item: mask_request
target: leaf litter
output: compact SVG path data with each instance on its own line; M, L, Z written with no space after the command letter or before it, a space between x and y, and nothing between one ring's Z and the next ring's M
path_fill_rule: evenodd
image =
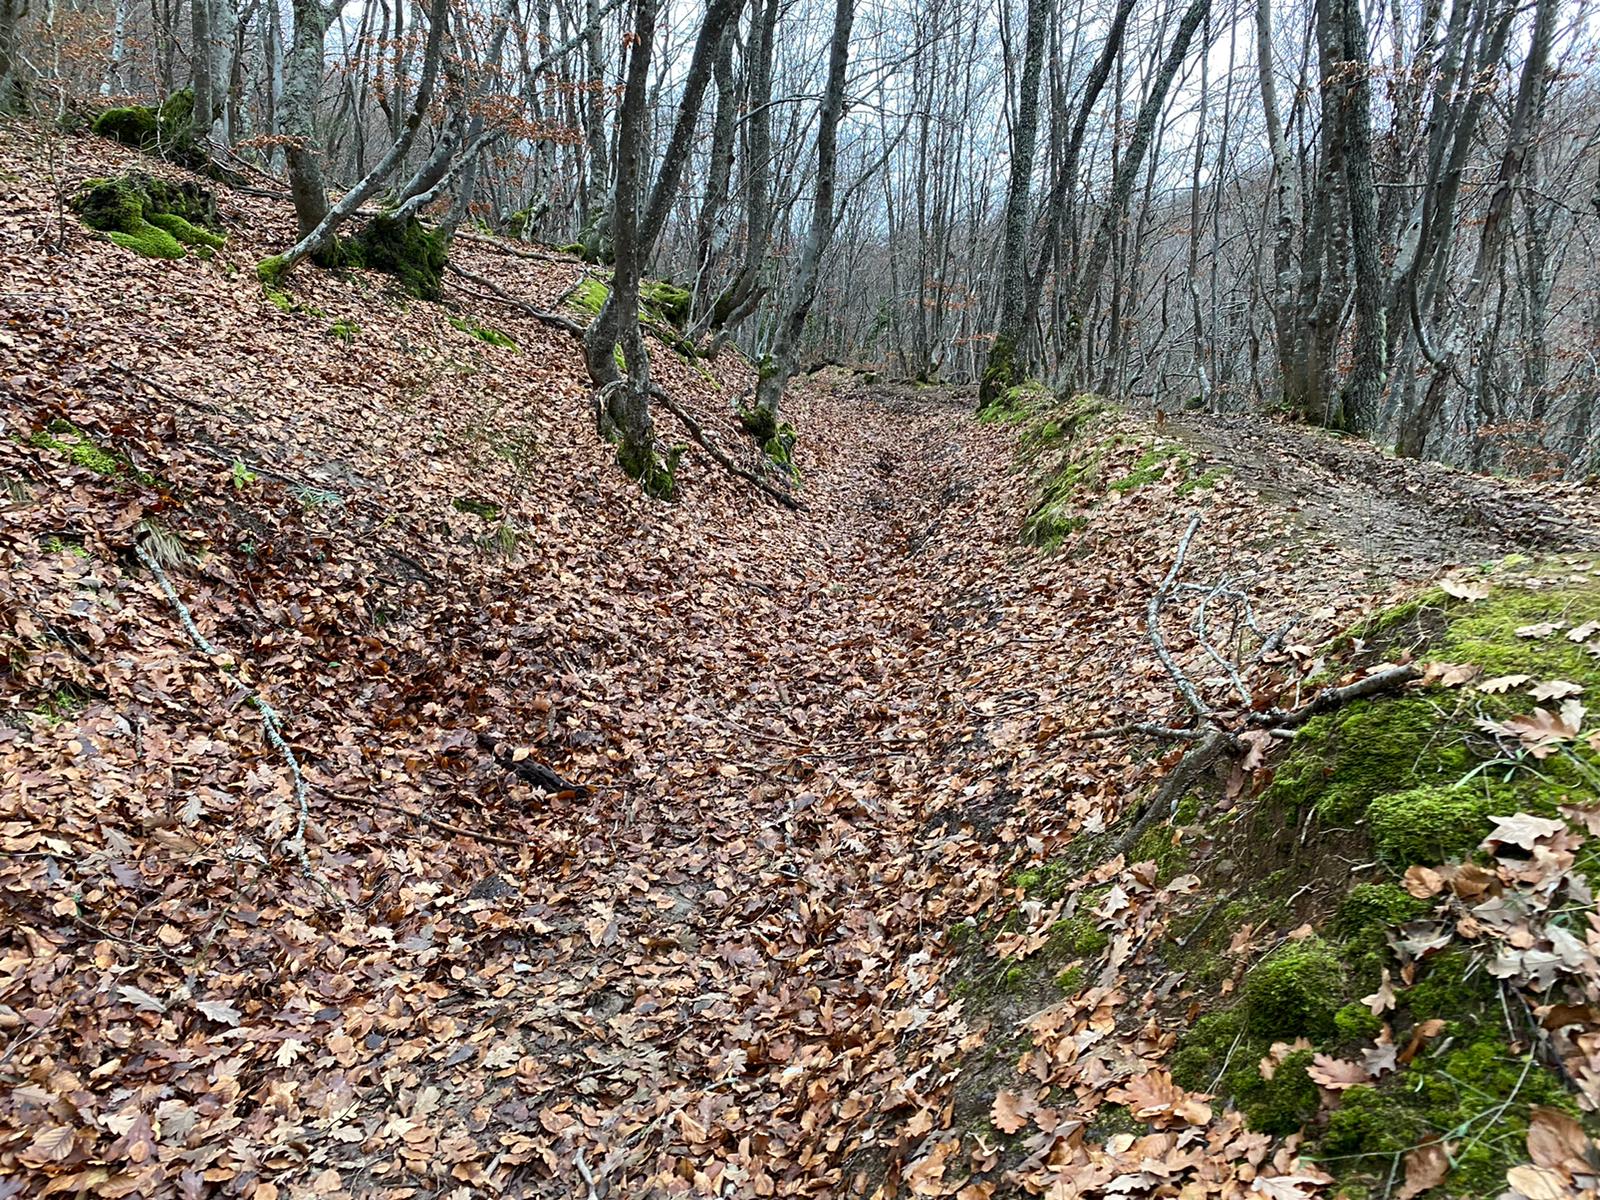
M29 1193L109 1196L732 1195L996 1195L994 1144L954 1123L951 1096L969 1054L1007 1033L971 1020L951 983L948 929L1006 896L1011 873L1117 821L1156 769L1120 739L1084 741L1085 730L1174 709L1172 684L1141 626L1189 504L1171 480L1122 498L1067 553L1042 557L1016 544L1028 490L1009 468L1013 436L943 404L822 375L792 397L809 516L772 509L691 449L678 506L647 502L616 473L590 426L582 366L565 336L504 305L481 311L518 349L462 339L442 306L396 303L376 275L297 274L289 313L264 300L243 267L290 232L286 205L224 191L230 241L215 260L154 264L54 222L42 136L17 136L0 153L19 195L2 215L12 289L0 341L6 483L0 744L1 1174ZM1111 940L1100 977L1028 1018L1029 1047L992 1100L993 1125L1028 1151L1007 1185L1051 1196L1323 1196L1330 1176L1207 1095L1178 1088L1162 1064L1178 1033L1154 1019L1138 964L1193 876L1158 884L1154 865L1113 858L1090 918ZM1536 987L1570 981L1593 1004L1595 932L1552 920L1580 885L1567 825L1506 813L1487 845L1493 868L1437 869L1410 884L1456 909L1456 924L1409 930L1400 953L1423 957L1467 929L1496 949L1496 970ZM1328 543L1311 563L1290 514L1226 479L1211 494L1192 569L1247 580L1262 621L1299 617L1295 646L1258 665L1263 676L1298 679L1318 643L1377 605L1361 548ZM1529 1200L1593 1186L1592 1144L1553 1109L1529 1126L1530 1164L1508 1182ZM692 367L658 350L659 377L724 447L745 453L731 411L751 372L732 358ZM558 254L530 260L474 238L456 248L473 272L534 303L553 304L584 269ZM1583 1095L1600 1088L1600 1027L1582 1003L1536 1007ZM1582 706L1555 691L1562 708L1495 731L1533 751L1580 735ZM1393 1046L1316 1067L1329 1091L1392 1066ZM269 703L308 785L301 861L296 789L253 694ZM1436 1186L1442 1147L1422 1146L1404 1164L1408 1195ZM1085 1136L1106 1103L1126 1105L1151 1132ZM103 174L127 161L116 148L76 142L72 171ZM210 653L187 630L139 550L161 566ZM535 787L511 768L529 760L582 787ZM1176 624L1167 641L1186 662L1200 649ZM1221 677L1200 682L1219 709L1231 692ZM331 340L320 312L361 332Z

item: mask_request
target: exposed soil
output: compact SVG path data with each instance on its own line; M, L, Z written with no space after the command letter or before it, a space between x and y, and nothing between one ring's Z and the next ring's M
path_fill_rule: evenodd
M1163 432L1184 441L1204 464L1222 466L1268 501L1296 514L1310 547L1320 539L1334 539L1365 554L1375 575L1405 576L1459 563L1486 561L1512 553L1595 549L1600 543L1600 487L1567 483L1535 483L1484 476L1430 462L1396 458L1365 442L1286 423L1241 416L1185 416L1167 418Z

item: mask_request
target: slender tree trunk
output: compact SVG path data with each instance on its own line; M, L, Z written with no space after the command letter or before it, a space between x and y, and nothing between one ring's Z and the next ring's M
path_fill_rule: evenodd
M783 392L793 372L798 344L816 295L821 261L833 232L838 128L843 111L849 39L854 17L854 0L836 0L833 34L830 46L828 77L818 115L817 174L809 232L779 319L773 344L757 375L756 407L766 425L775 422Z
M732 282L714 302L694 336L709 330L714 334L707 352L715 355L728 334L753 312L764 293L762 278L771 237L773 193L772 104L774 45L781 0L766 0L755 7L750 40L747 99L748 110L743 188L746 236L742 262Z
M1049 0L1028 0L1023 64L1017 114L1013 130L1008 191L1003 218L1003 237L999 272L999 311L996 331L981 380L978 401L981 409L996 402L1024 374L1023 337L1031 314L1026 309L1027 240L1032 180L1039 119L1039 85L1044 61L1049 13Z
M1164 107L1167 93L1185 58L1194 34L1209 12L1210 0L1192 0L1180 22L1173 41L1140 108L1129 145L1113 177L1111 190L1094 238L1073 283L1067 318L1068 364L1076 362L1085 340L1085 315L1098 289L1117 224L1124 219L1135 182Z
M0 0L0 115L21 115L29 110L29 97L25 73L26 67L21 55L20 42L21 25L28 15L29 0Z
M1330 22L1329 45L1337 48L1336 56L1324 62L1324 71L1334 77L1339 119L1344 127L1346 189L1355 282L1353 368L1344 393L1339 425L1356 432L1370 432L1376 424L1384 381L1386 342L1376 191L1373 174L1370 109L1370 79L1365 30L1357 0L1318 0L1320 10L1326 10Z
M328 212L327 190L315 144L315 111L322 80L325 39L332 12L319 0L292 0L293 30L289 51L283 65L279 114L281 130L288 140L285 151L292 200L296 215L298 237L307 237L321 225Z

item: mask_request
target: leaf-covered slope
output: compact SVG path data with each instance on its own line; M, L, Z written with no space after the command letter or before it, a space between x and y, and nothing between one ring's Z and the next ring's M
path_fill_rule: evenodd
M1288 1145L1170 1082L1186 1017L1156 966L1184 871L1162 845L1100 870L1073 909L1063 854L1090 850L1176 761L1136 738L1082 736L1129 720L1182 718L1143 624L1192 505L1206 508L1184 577L1237 580L1266 630L1300 613L1294 637L1249 677L1266 695L1317 671L1310 649L1375 607L1370 555L1342 544L1309 563L1297 521L1225 476L1198 493L1152 462L1136 487L1095 492L1092 520L1051 555L1018 544L1033 485L1013 469L1018 430L971 421L966 400L862 387L825 375L791 397L808 514L777 510L690 449L676 506L644 501L594 433L582 367L566 334L448 280L443 305L405 300L381 274L297 271L287 296L264 295L248 267L292 232L282 199L219 188L224 243L212 259L148 260L59 219L53 175L110 176L139 161L111 145L15 127L2 144L10 315L0 335L4 423L0 712L0 1174L29 1193L123 1195L839 1195L1065 1193L1312 1194L1320 1176ZM1008 974L1032 938L1058 939L1073 998L1013 978L1003 1011L956 944L1030 877L1043 887L984 960ZM584 269L565 255L462 239L465 266L516 296L551 307ZM747 454L732 404L749 378L732 359L701 370L660 352L657 374L725 449ZM1208 662L1186 624L1194 595L1167 640L1184 663ZM973 1083L1014 1150L968 1120ZM1221 709L1232 683L1203 668L1196 686ZM1070 1092L1036 1086L1060 1062L1080 1069ZM530 786L533 762L588 790ZM278 715L280 748L253 696ZM303 822L290 757L307 784Z

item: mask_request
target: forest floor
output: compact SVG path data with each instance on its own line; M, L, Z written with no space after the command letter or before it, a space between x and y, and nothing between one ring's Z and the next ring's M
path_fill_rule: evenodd
M1479 479L1245 423L1186 422L1182 438L1229 469L1195 492L1176 471L1097 494L1088 522L1055 554L1017 538L1036 496L1012 426L976 421L966 400L818 374L792 391L805 512L778 509L691 447L672 506L640 497L593 431L579 357L566 337L509 306L452 288L441 305L399 300L380 274L297 272L287 312L262 295L249 266L289 236L282 199L223 191L228 243L212 260L148 261L90 235L61 212L56 184L141 164L121 148L12 126L0 141L3 256L0 609L0 1194L355 1196L1111 1195L1321 1196L1329 1177L1219 1104L1163 1091L1144 1134L1083 1143L1096 1110L1161 1072L1185 1018L1156 1004L1140 963L1174 886L1118 855L1101 874L1126 901L1109 912L1113 978L1043 1011L1073 1038L1076 1082L1040 1111L969 1063L1016 1040L971 993L962 929L1021 898L1017 873L1115 825L1179 754L1093 733L1120 722L1187 720L1146 630L1146 612L1197 509L1183 579L1230 582L1262 629L1297 623L1248 681L1271 699L1318 669L1323 642L1410 587L1491 555L1594 547L1600 528L1592 489ZM691 365L659 348L656 375L730 453L757 464L731 413L750 376L738 361ZM457 243L459 261L530 303L552 306L586 271L574 259L474 238ZM976 1079L1001 1126L1034 1121L1036 1147L1011 1176L997 1172L995 1134L963 1113ZM548 793L516 774L531 761L581 786ZM1185 663L1201 651L1179 622L1168 640ZM462 323L508 333L515 346L488 345Z

